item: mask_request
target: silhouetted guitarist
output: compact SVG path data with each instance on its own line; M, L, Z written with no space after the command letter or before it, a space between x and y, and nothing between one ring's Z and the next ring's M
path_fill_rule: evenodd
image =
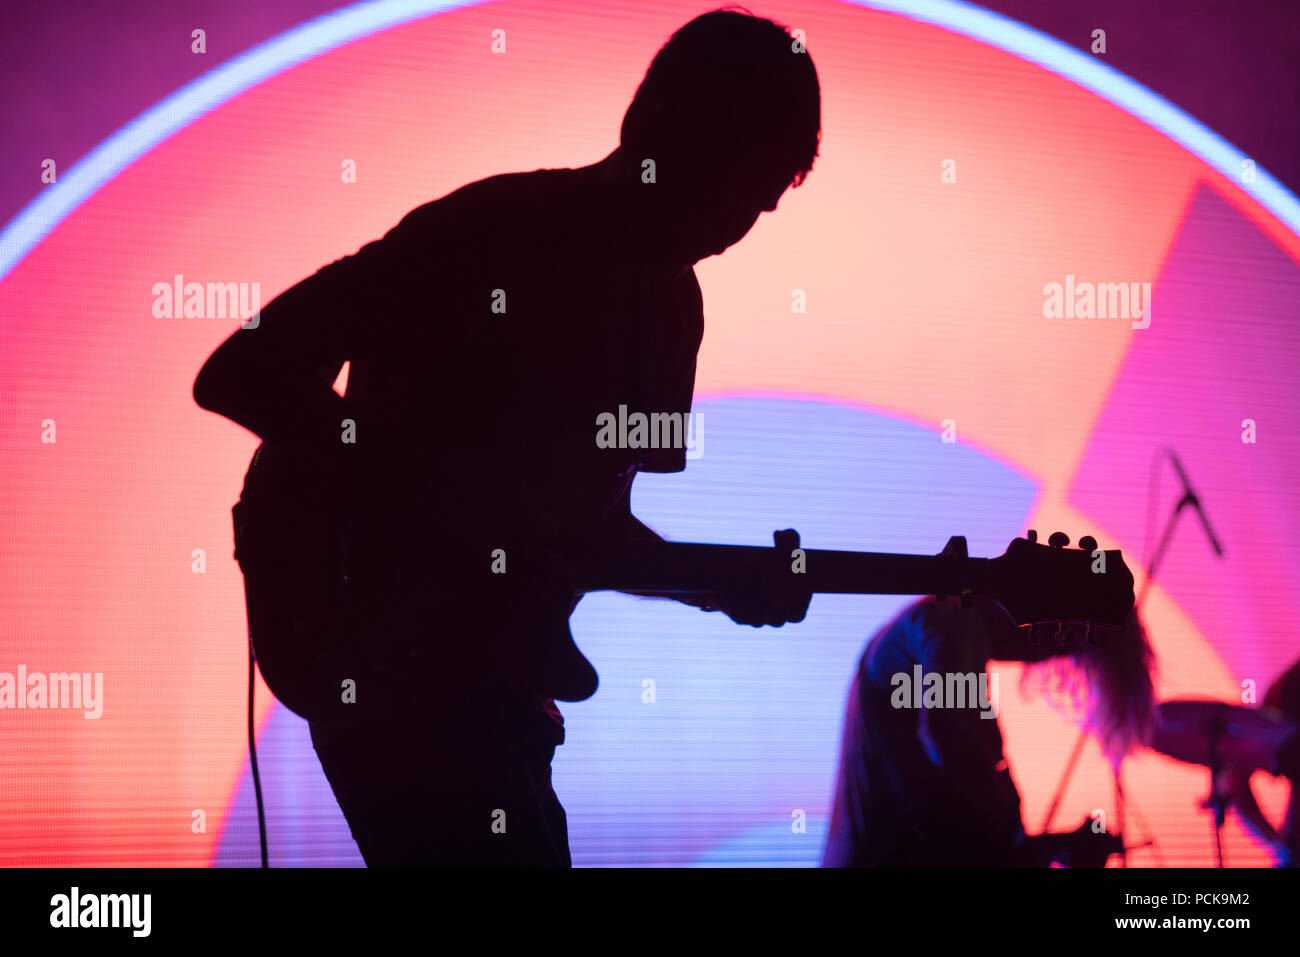
M312 726L313 743L362 853L369 865L487 864L568 865L566 817L550 785L550 762L564 729L553 699L573 699L540 640L503 665L500 640L574 607L575 593L533 561L554 541L615 541L655 535L630 513L630 487L637 471L672 472L685 468L685 448L598 448L596 418L620 410L685 414L691 408L695 360L703 330L702 299L692 265L737 243L812 167L820 138L820 94L812 59L783 27L742 13L716 10L683 26L656 55L623 121L619 148L592 166L492 176L413 211L385 236L288 289L263 310L259 328L238 331L211 356L193 387L198 403L301 455L304 495L315 477L343 477L353 490L344 504L356 536L355 587L361 618L428 632L427 655L405 663L412 683L391 723L359 729ZM711 601L738 623L778 625L803 618L809 596L760 582ZM494 554L523 582L511 600L483 592L482 572ZM351 362L345 397L330 388L345 361Z

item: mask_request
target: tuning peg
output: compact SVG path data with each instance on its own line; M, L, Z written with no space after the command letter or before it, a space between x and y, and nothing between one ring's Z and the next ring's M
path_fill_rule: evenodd
M1095 551L1099 546L1095 538L1089 535L1085 535L1079 539L1078 546L1079 548L1089 552Z
M1036 543L1038 538L1037 533L1035 529L1031 529L1027 531L1026 538L1028 542L1032 543Z
M1048 545L1055 548L1063 548L1069 545L1070 540L1068 535L1062 532L1058 531L1049 536Z

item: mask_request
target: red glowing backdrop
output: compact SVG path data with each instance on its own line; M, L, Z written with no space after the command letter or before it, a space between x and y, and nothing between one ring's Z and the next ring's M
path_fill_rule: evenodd
M1300 239L1238 183L1106 98L1004 50L934 25L844 3L777 3L756 11L803 30L822 79L824 135L815 172L736 248L699 266L707 319L696 398L773 397L862 408L939 432L952 419L959 440L1031 481L1036 491L1027 526L1089 533L1139 556L1152 451L1163 444L1179 448L1218 519L1229 555L1216 563L1189 522L1180 527L1169 567L1145 609L1161 666L1161 695L1239 699L1245 679L1264 687L1297 656L1286 587L1300 569L1294 476L1300 463L1289 427L1300 404L1295 326ZM3 711L0 727L0 864L207 864L214 861L244 766L245 649L241 582L230 554L229 508L256 440L192 403L193 375L234 324L218 319L155 318L153 286L181 274L188 282L259 282L263 302L326 263L381 235L413 207L491 173L592 163L615 145L621 116L654 51L699 5L513 2L464 8L399 24L296 63L197 117L109 179L24 256L0 282L3 317L0 671L104 673L104 716L88 721L77 711ZM1143 753L1125 767L1137 838L1157 837L1160 855L1134 856L1131 863L1210 864L1199 772ZM1040 821L1073 741L1073 726L1042 704L1015 694L1014 669L1004 669L1003 727L1031 829ZM1122 319L1045 319L1042 288L1069 275L1096 282L1151 282L1154 299L1149 329ZM1093 746L1067 790L1058 825L1112 804L1110 776ZM818 762L804 807L824 818L839 721L824 714L805 730ZM603 760L573 735L564 750L573 791L585 787L581 764ZM1267 860L1231 820L1225 852L1236 865ZM844 695L855 657L838 644L842 680L822 689L834 712ZM1266 811L1278 815L1284 789L1258 774ZM791 312L792 290L806 292L807 313ZM505 30L506 53L492 53L493 30ZM1257 423L1257 442L1242 442L1244 419ZM883 616L862 621L855 650ZM824 478L870 486L871 474ZM259 687L259 723L274 706ZM355 161L355 184L340 176L346 160ZM709 729L682 727L682 742Z

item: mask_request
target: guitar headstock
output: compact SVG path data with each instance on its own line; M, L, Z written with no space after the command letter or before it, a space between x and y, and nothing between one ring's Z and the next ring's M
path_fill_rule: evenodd
M1045 545L1037 542L1037 533L1031 530L1026 537L1013 540L1003 555L989 561L988 596L996 600L1020 626L1045 622L1082 621L1104 626L1122 627L1134 605L1134 579L1119 550L1101 550L1090 536L1081 537L1078 547L1069 547L1069 537L1056 531Z

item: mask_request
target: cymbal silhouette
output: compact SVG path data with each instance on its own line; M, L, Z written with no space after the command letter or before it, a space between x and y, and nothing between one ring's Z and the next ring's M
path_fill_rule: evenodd
M1180 761L1209 767L1232 768L1249 771L1270 766L1279 748L1298 728L1296 723L1269 709L1256 709L1214 700L1180 699L1159 704L1151 745L1152 749Z

